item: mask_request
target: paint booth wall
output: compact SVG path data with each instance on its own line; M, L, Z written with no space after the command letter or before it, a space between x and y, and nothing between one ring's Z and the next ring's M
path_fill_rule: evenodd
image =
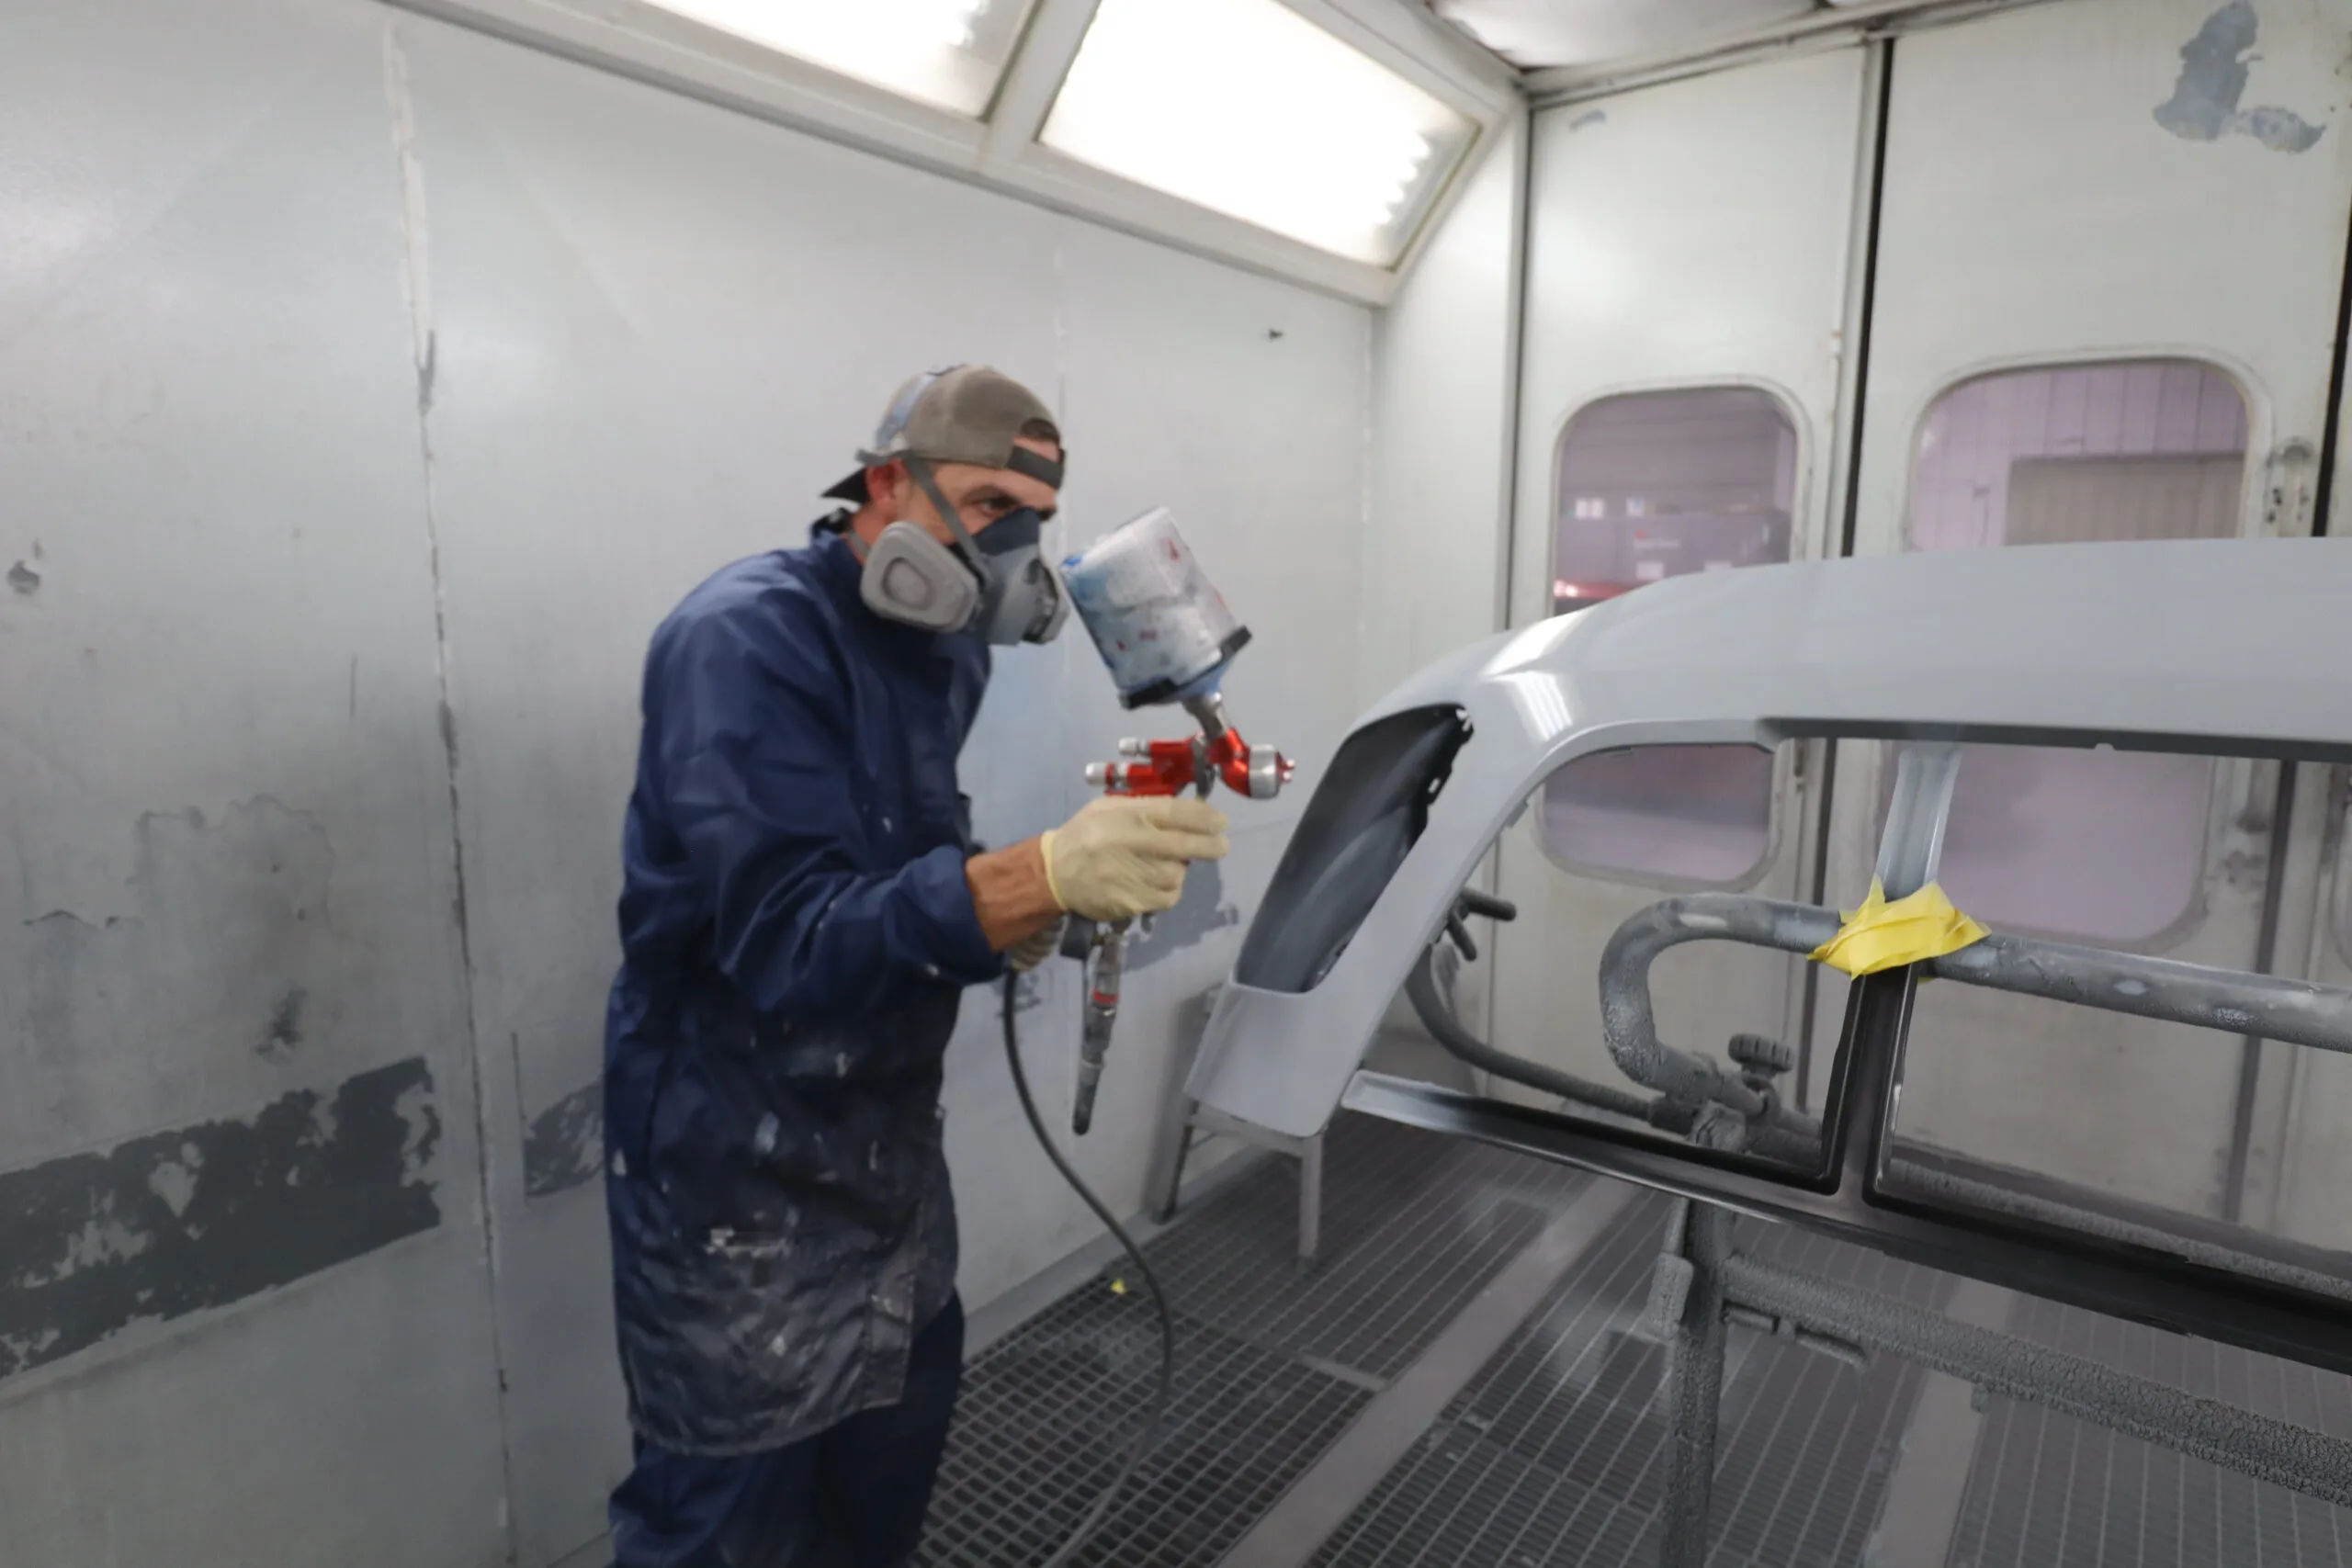
M1518 357L1516 289L1528 127L1522 118L1508 123L1467 178L1462 197L1430 240L1390 305L1374 318L1374 441L1358 651L1359 695L1367 707L1433 660L1499 628L1509 536L1510 444Z
M1237 720L1318 770L1356 711L1372 320L1348 306L362 0L107 0L0 18L0 1563L549 1563L594 1538L626 1449L610 1333L595 1087L643 640L684 590L728 558L797 542L897 381L943 360L995 362L1060 405L1073 448L1067 545L1165 502L1258 638L1229 685ZM1142 948L1086 1167L1121 1210L1135 1210L1176 1037L1221 974L1306 791L1235 809L1236 851ZM1019 1122L988 1008L976 998L947 1062L968 1300L982 1303L1092 1235ZM1010 842L1081 805L1080 769L1128 729L1091 648L1080 634L1003 658L964 773L986 839ZM1056 965L1023 1017L1051 1113L1066 1115L1078 1004L1074 970Z

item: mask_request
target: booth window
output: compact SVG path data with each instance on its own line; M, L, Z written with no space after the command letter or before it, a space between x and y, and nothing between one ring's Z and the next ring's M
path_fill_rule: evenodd
M2041 367L1982 377L1951 388L1931 407L1921 431L1907 522L1907 547L1922 551L2107 541L2230 537L2239 533L2249 425L2244 394L2224 372L2193 361L2169 360ZM2168 947L2196 923L2206 867L2217 769L2211 758L2018 746L1969 746L1958 773L1939 879L1958 905L1990 925L2132 948Z
M1556 465L1554 613L1584 609L1668 577L1789 560L1799 452L1795 423L1774 394L1750 386L1716 386L1626 394L1596 401L1577 414L1560 438ZM1542 806L1542 836L1551 857L1571 871L1612 879L1684 886L1739 886L1752 879L1771 852L1775 761L1765 750L1736 745L1651 747L1578 759L1546 781Z

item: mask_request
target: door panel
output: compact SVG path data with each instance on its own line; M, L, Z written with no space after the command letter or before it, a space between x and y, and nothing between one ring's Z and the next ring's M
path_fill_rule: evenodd
M1859 472L1856 551L2027 547L2063 540L2294 534L2309 530L2308 487L2324 425L2352 166L2344 135L2265 139L2258 106L2324 123L2339 99L2328 68L2341 50L2317 3L2261 5L2241 104L2203 104L2211 84L2180 81L2182 46L2217 19L2210 0L2071 0L1905 39L1894 59L1870 379ZM1957 902L1996 925L2238 968L2256 963L2268 889L2278 768L2267 763L1980 746L1963 760L1942 879ZM2231 1038L1953 987L1924 990L1906 1064L1901 1130L1908 1137L2197 1213L2233 1215L2243 1175L2241 1043ZM1889 756L1878 744L1840 747L1827 861L1831 895L1849 903L1865 890L1884 802ZM1822 1051L1842 1020L1843 986L1825 974L1813 1044ZM2247 235L2261 234L2262 266L2248 267ZM1986 605L1985 636L1998 637L2003 607Z
M1863 57L1852 51L1752 67L1547 111L1535 119L1513 610L1519 625L1679 573L1818 556L1828 535L1827 461L1838 373L1839 322L1863 102ZM1796 894L1809 853L1797 748L1775 757L1739 748L1678 748L1586 759L1553 781L1499 846L1500 888L1523 912L1498 934L1495 1038L1513 1051L1610 1081L1616 1077L1598 1032L1597 965L1603 943L1623 920L1674 888L1730 886L1780 897ZM1713 943L1670 953L1657 968L1659 1024L1670 1038L1715 1046L1738 1031L1787 1037L1795 993L1789 960Z

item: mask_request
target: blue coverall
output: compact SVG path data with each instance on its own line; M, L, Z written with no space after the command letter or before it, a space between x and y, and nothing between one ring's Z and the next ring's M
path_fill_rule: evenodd
M608 1200L620 1349L639 1462L612 1502L618 1568L895 1563L912 1551L961 1371L956 1218L942 1145L941 1065L964 988L1001 977L1006 964L982 934L964 869L976 846L956 768L990 672L989 649L975 636L937 636L881 620L859 599L861 570L833 518L814 529L810 546L729 565L692 592L654 634L644 674L640 761L626 827L621 969L609 998L605 1084Z

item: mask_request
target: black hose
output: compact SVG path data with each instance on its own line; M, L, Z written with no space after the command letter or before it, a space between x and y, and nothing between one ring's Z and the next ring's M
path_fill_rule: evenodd
M1069 1537L1041 1568L1065 1568L1100 1529L1149 1453L1158 1446L1171 1403L1175 1356L1175 1332L1167 1297L1144 1254L1108 1208L1070 1165L1050 1135L1035 1106L1020 1052L1016 1025L1017 976L1007 975L1003 989L1002 1022L1005 1051L1019 1101L1037 1141L1058 1173L1114 1236L1136 1268L1158 1313L1161 1342L1159 1382L1148 1419L1119 1469Z
M1433 973L1435 945L1425 951L1408 976L1406 988L1408 998L1425 1028L1442 1047L1466 1064L1503 1078L1592 1108L1646 1122L1651 1120L1651 1101L1633 1093L1591 1082L1500 1050L1475 1038L1457 1020L1438 992Z

